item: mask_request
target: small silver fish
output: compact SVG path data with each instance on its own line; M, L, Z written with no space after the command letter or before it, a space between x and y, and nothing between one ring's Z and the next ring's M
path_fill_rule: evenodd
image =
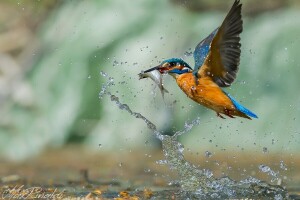
M162 78L162 74L157 70L153 70L149 72L144 73L146 72L142 71L142 72L137 75L139 75L139 79L148 78L152 79L156 84L159 88L161 92L163 98L164 100L164 93L169 93L168 90L167 90L163 87Z

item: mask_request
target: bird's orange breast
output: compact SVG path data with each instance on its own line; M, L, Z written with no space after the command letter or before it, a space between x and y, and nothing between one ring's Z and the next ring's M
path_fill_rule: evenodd
M186 74L179 75L176 77L176 81L178 85L187 96L198 103L209 108L214 110L219 113L224 113L226 109L227 110L232 110L234 112L235 108L231 101L226 95L219 87L218 85L211 80L211 77L207 77L199 78L198 81L198 85L196 85L195 78L193 74L191 73L184 73Z

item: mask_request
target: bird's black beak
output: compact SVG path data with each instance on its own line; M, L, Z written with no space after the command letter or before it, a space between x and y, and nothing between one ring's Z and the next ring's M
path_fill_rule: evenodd
M161 65L158 65L158 66L151 68L143 72L146 73L150 72L154 70L158 70L161 74L165 74L171 69L169 67L165 67Z
M150 72L154 70L159 70L160 66L160 65L157 66L144 71L144 73L146 73Z

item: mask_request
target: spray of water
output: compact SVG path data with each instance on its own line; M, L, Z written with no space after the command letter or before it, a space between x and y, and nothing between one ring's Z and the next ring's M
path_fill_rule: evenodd
M109 92L109 88L114 85L114 79L103 72L99 74L107 79L107 83L103 84L99 96L100 100L105 96L109 97L111 101L115 103L121 110L127 111L130 115L143 121L152 132L153 136L159 139L162 143L163 151L165 159L157 162L159 164L167 164L171 169L176 171L179 177L178 182L183 190L178 194L180 198L213 199L236 198L270 198L279 200L288 198L287 191L280 186L267 184L268 183L252 177L239 181L235 181L227 177L216 179L211 171L206 169L201 169L184 159L184 147L177 139L178 137L187 133L195 126L199 125L201 122L199 117L190 122L186 122L183 129L175 132L173 136L163 135L152 122L140 113L132 111L130 107L126 104L121 102L116 95ZM260 166L259 170L266 170L266 166ZM272 173L272 170L268 169L266 173Z

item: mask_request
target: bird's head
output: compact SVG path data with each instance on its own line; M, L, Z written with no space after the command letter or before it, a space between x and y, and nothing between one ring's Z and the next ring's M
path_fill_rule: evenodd
M147 70L144 72L149 72L154 70L158 70L161 74L169 74L174 77L175 77L182 74L192 72L192 69L186 62L179 58L173 58L165 60L164 60L161 64L153 68Z

